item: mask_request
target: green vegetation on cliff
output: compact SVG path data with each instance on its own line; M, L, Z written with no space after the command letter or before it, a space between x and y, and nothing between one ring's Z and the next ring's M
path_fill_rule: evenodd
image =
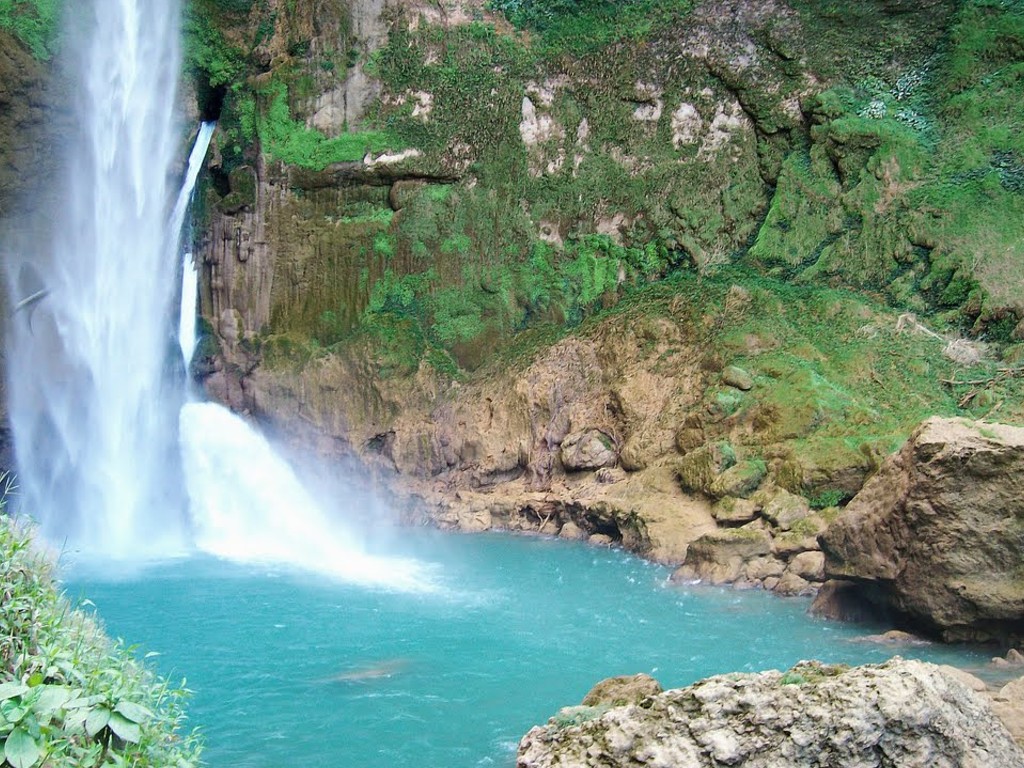
M38 60L49 60L56 51L58 29L63 0L0 0L0 29L10 30L32 53Z
M277 16L229 17L210 0L192 0L208 10L211 30L228 30L220 48L245 66L226 86L224 165L263 156L313 173L284 172L294 192L274 225L275 285L268 326L258 330L271 364L335 352L361 340L374 340L386 375L411 374L424 359L451 375L462 375L517 347L525 330L558 334L619 303L640 301L658 281L708 281L737 267L811 291L849 287L946 328L995 342L988 359L1021 354L1009 346L1021 332L1024 252L1024 155L1019 81L1024 40L1024 5L1008 0L938 0L899 9L881 0L852 5L796 0L763 13L739 2L732 22L702 4L654 0L614 4L601 0L507 0L491 3L512 25L476 7L462 23L433 23L411 6L392 10L383 47L365 56L341 13L331 48L304 27L302 13L284 7ZM313 104L357 62L383 85L362 132L331 138L311 129ZM363 188L316 171L374 150L415 148L423 154ZM779 380L817 403L812 414L848 416L841 392L857 393L855 384L822 385L824 373L786 369ZM945 413L956 398L946 391L931 407ZM893 430L910 429L910 405L905 405ZM917 391L940 392L932 369ZM841 359L858 344L838 344L826 354ZM218 57L206 55L211 84Z
M0 513L0 627L0 737L7 766L30 768L41 765L92 768L99 766L131 766L159 768L184 768L199 764L200 747L195 735L183 731L185 719L181 704L186 692L169 686L141 665L128 650L111 642L92 618L72 608L55 586L49 563L34 550L29 535L16 523Z

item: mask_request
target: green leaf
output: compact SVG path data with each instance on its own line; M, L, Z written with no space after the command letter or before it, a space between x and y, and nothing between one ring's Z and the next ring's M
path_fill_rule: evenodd
M130 701L122 701L117 704L114 711L122 715L128 720L135 723L144 723L153 717L153 713L148 709Z
M119 713L116 712L111 715L109 722L109 726L114 733L126 742L137 744L140 740L141 736L141 731L138 724L128 719Z
M104 707L92 710L86 718L85 725L86 733L90 736L94 736L102 730L109 723L111 716L111 711Z
M42 686L36 705L37 712L43 715L50 715L56 712L65 706L71 699L73 694L72 690L64 686L50 685Z
M44 677L41 672L36 672L29 677L28 684L31 687L35 687L43 683Z
M0 702L15 697L20 696L29 691L29 687L17 681L10 681L0 685Z
M31 768L37 761L41 755L41 750L39 746L24 728L17 728L7 737L4 747L4 753L7 760L14 768Z
M27 714L28 710L20 701L16 701L9 699L0 703L0 714L8 723L15 724L19 723Z

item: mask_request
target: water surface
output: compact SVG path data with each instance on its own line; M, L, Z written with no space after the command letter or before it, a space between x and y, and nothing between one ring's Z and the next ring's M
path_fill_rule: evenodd
M807 617L808 601L726 589L666 586L668 570L619 552L546 539L495 535L455 536L419 532L404 542L405 554L432 562L430 588L417 592L398 592L354 586L279 568L235 565L212 559L188 559L165 563L120 580L71 572L67 591L93 600L110 633L161 655L154 660L161 673L186 680L195 693L189 709L192 722L206 732L206 761L213 768L304 766L361 766L383 768L460 768L513 765L515 744L530 726L543 722L561 706L578 703L595 682L607 676L648 671L667 687L681 686L715 673L785 668L804 658L851 663L885 660L897 650L857 641L866 631ZM964 665L981 665L985 658L978 652L933 646L898 649L905 655Z

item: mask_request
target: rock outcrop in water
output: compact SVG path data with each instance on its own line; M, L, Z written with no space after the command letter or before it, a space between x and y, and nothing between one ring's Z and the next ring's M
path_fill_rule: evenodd
M821 538L828 577L853 583L846 591L946 640L1003 640L1024 638L1024 580L1021 575L1021 558L1024 551L1024 428L956 419L931 418L919 427L900 452L889 458Z
M643 765L689 768L741 765L747 768L809 768L822 765L864 768L1019 768L1024 765L1024 754L983 699L934 665L896 658L884 664L849 668L804 662L785 673L735 674L712 677L686 688L655 693L623 707L568 707L543 726L534 727L520 742L517 768L609 768Z

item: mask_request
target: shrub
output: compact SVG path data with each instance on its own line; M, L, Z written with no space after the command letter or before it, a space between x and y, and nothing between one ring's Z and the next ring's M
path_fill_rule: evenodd
M3 514L0 500L0 627L0 664L5 682L0 685L0 740L6 762L15 768L33 768L40 765L58 765L70 768L116 765L162 768L198 765L201 748L195 733L180 733L185 719L181 703L187 692L170 686L139 663L128 650L110 641L92 618L72 608L54 584L49 562L33 550L29 532Z

